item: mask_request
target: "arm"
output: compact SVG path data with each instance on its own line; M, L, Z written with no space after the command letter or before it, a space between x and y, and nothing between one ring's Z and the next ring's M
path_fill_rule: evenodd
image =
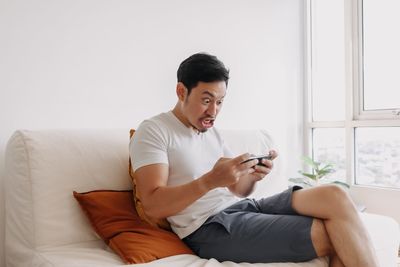
M263 159L262 163L266 166L254 165L254 172L246 175L240 178L237 183L231 185L228 188L232 193L240 197L246 197L254 191L256 183L261 180L270 173L273 167L273 163L272 160L276 158L278 155L274 149L269 152L273 159L269 160Z
M226 159L222 158L214 165L213 169L208 172L197 179L185 184L177 186L167 186L168 176L168 165L164 164L154 164L145 166L138 169L135 173L137 190L143 205L145 213L149 216L155 218L164 218L175 214L184 209L209 191L215 188L229 186L238 182L241 177L255 171L252 167L258 160L250 161L244 164L240 163L249 158L249 154L244 154L232 159Z

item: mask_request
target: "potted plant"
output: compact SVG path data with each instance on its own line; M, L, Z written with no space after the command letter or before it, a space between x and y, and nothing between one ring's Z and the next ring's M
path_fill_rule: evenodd
M317 186L321 184L329 184L333 183L344 187L349 188L348 184L340 181L327 179L326 176L331 173L335 172L333 164L327 163L323 163L315 161L311 157L304 156L302 158L303 162L311 168L311 174L303 171L297 171L304 177L294 178L289 178L289 181L295 184L301 185L303 187L310 187Z

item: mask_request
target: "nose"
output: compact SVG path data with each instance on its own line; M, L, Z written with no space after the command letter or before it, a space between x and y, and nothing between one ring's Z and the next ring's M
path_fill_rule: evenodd
M211 103L208 107L207 111L207 115L214 117L217 115L219 107L218 107L216 103Z

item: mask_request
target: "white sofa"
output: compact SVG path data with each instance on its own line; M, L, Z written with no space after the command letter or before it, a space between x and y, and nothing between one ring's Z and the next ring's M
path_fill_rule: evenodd
M128 171L128 154L129 130L81 130L16 131L8 143L6 153L6 245L6 262L8 267L26 267L30 266L45 267L55 266L82 267L122 266L123 264L119 257L104 244L95 233L72 195L73 190L80 192L102 189L124 190L132 188ZM392 218L370 214L361 214L372 238L382 267L395 267L399 240L399 226ZM281 266L318 267L329 266L325 257L302 263L280 263L256 264L225 262L220 263L213 259L207 260L191 255L176 255L137 266L199 266L255 266L276 267ZM258 153L271 146L271 139L265 131L222 131L227 141L237 153L245 152ZM260 185L255 195L270 195L285 188L286 180L279 175L279 161L276 161L277 167L272 173L270 178Z

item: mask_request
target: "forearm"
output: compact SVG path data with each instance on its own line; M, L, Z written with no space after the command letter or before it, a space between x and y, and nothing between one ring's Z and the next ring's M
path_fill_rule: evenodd
M228 187L228 188L231 192L237 196L242 197L246 197L251 194L254 190L256 185L256 181L248 175L241 177L238 182Z
M208 182L208 174L206 174L201 177L189 183L177 186L162 186L158 187L148 194L142 201L145 213L149 216L155 218L165 218L175 214L181 211L193 203L204 195L213 188Z
M200 177L186 184L175 186L168 186L168 166L164 164L156 164L150 165L140 168L135 172L136 180L136 188L144 208L145 213L149 216L155 218L163 218L171 216L178 213L199 199L211 190L220 187L228 187L239 182L240 177L244 177L250 172L255 172L252 168L256 162L241 163L248 158L248 154L244 154L232 159L228 159L220 158L211 170ZM236 195L247 195L252 191L251 186L240 183L233 188Z

